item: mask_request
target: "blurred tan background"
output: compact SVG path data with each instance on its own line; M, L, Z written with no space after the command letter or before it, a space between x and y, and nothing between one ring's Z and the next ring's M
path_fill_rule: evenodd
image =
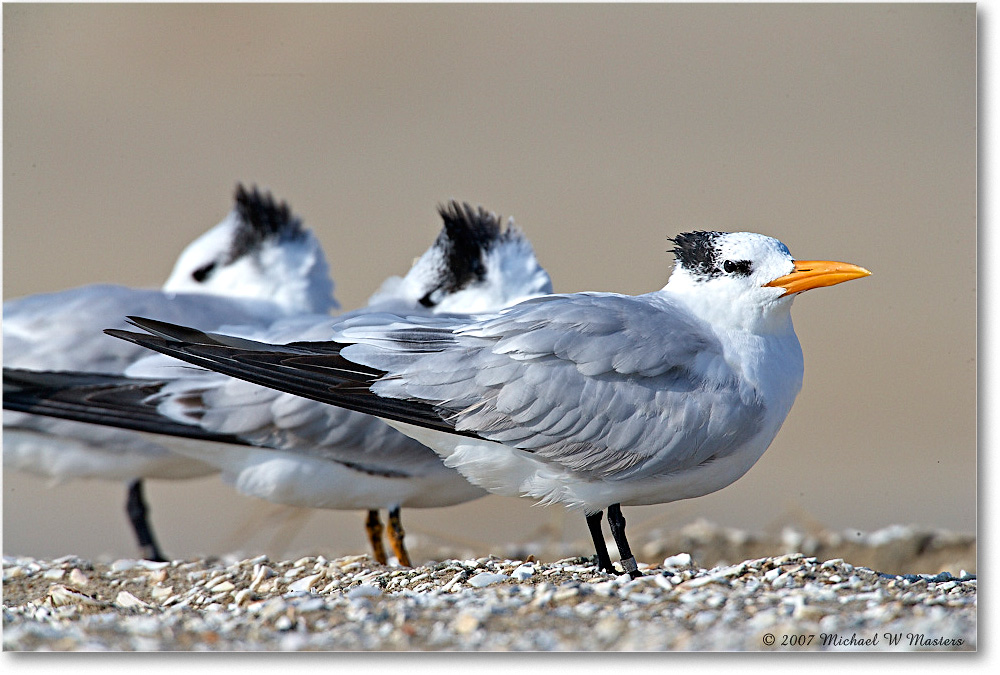
M640 293L662 287L672 265L667 237L689 229L749 229L781 238L797 257L847 260L872 269L873 277L799 298L793 314L806 359L805 386L781 433L760 462L734 486L698 500L625 510L634 545L655 529L673 529L700 518L757 532L787 525L871 531L898 523L968 532L976 530L976 12L974 5L767 5L98 6L10 5L3 6L3 298L98 282L158 286L184 245L225 216L236 181L260 184L289 202L323 240L344 309L358 307L389 274L403 273L437 234L436 204L454 196L517 218L560 291L601 290ZM147 485L153 522L164 550L175 556L246 552L343 554L367 552L358 512L287 513L207 480ZM3 553L33 555L135 556L121 485L90 482L50 488L39 478L3 474ZM487 552L496 544L541 541L553 550L591 550L582 515L491 496L463 506L403 513L416 547L440 544Z

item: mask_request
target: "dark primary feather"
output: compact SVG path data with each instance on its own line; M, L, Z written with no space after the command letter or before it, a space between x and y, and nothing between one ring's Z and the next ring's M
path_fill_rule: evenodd
M187 423L179 422L159 412L159 405L164 396L160 391L169 383L160 380L133 378L122 375L60 371L36 371L4 367L3 388L5 409L74 421L175 437L265 449L273 447L255 438L209 430L195 422ZM373 462L362 450L350 459L323 454L322 458L356 471L386 478L406 478L414 474L407 471L388 468L378 461ZM199 393L191 391L191 403L196 409L188 414L196 420L204 411L197 411ZM280 443L273 448L281 449Z
M316 354L316 343L292 343L285 345L273 345L194 330L168 323L137 317L129 317L129 322L154 334L152 335L109 329L106 333L173 357L222 373L281 391L379 417L476 437L472 432L455 432L454 427L434 406L420 402L381 398L370 391L369 387L386 373L347 360L340 355L340 346L332 343L321 343L324 354ZM294 378L281 376L294 374Z
M156 409L155 397L166 383L162 381L129 379L124 376L88 373L36 371L4 367L3 372L3 405L4 409L126 429L230 444L247 445L244 441L233 435L206 431L196 426L175 422L159 414Z

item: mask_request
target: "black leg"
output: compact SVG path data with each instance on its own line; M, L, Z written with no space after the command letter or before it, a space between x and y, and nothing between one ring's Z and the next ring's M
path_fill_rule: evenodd
M412 567L410 558L404 544L405 533L401 524L400 511L400 507L397 506L389 510L389 538L390 544L401 566Z
M610 572L614 572L610 559L601 528L601 522L603 515L602 511L597 512L586 516L586 520L595 546L597 557L597 564L600 570Z
M141 554L144 559L159 562L167 562L155 541L151 528L148 522L148 510L144 498L142 480L138 479L129 484L126 508L128 516L138 541Z
M382 541L383 526L380 520L378 510L374 509L368 511L368 517L365 524L367 533L375 560L379 563L385 565L388 561Z
M620 553L621 562L624 569L633 579L643 575L638 570L636 561L630 550L626 537L625 530L626 522L621 510L620 504L614 504L608 507L608 522Z

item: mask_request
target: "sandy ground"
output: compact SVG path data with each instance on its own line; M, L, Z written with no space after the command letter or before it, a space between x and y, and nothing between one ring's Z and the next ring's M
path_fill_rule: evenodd
M71 556L50 560L4 556L4 651L237 651L256 650L504 651L659 650L711 651L896 650L964 651L977 649L976 543L973 537L899 527L872 533L784 532L779 540L699 523L669 538L646 544L641 559L680 543L684 553L671 553L655 564L642 563L640 578L599 572L589 558L575 557L554 561L492 556L458 559L441 550L440 562L412 568L377 565L366 554L329 560L320 555L276 562L264 556L155 563L132 560L95 562ZM885 572L882 564L919 572ZM774 553L777 547L799 552Z

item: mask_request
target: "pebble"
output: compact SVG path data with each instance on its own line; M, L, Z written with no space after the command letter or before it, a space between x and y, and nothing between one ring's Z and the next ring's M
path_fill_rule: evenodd
M140 561L129 559L120 559L113 562L111 566L111 572L122 572L130 570L138 566Z
M78 568L73 568L70 573L69 578L69 583L74 586L79 587L86 587L89 583L89 578Z
M468 584L476 588L481 588L495 584L506 580L510 578L508 575L485 572L481 572L472 577L468 580Z
M521 564L510 574L516 581L523 581L529 578L535 574L535 566L532 564Z
M446 593L451 591L460 581L467 574L463 571L460 571L453 576L450 581L443 586L440 590Z
M156 651L339 650L463 650L512 651L651 650L776 651L781 645L765 646L762 635L912 633L949 641L923 650L975 650L977 646L977 583L974 575L891 575L833 558L824 561L794 553L704 569L688 553L677 553L658 566L642 566L646 576L607 575L580 558L528 562L498 558L451 559L412 569L377 565L366 555L329 560L315 555L282 562L258 556L245 560L200 560L153 564L137 561L91 562L72 557L51 561L4 556L4 651L68 650ZM823 646L815 642L794 651L851 648Z
M692 559L690 554L686 553L681 553L665 558L662 563L662 567L666 568L687 567L692 564Z
M379 587L367 584L362 584L349 590L345 595L349 598L376 597L382 595L382 591Z
M150 571L155 571L162 570L169 567L172 564L169 562L161 561L140 560L134 561L136 565Z
M53 584L48 588L47 598L52 605L57 607L69 605L90 606L94 606L103 607L105 603L93 597L83 593L75 589L59 584Z
M154 586L150 592L151 598L156 601L164 601L173 595L173 586Z
M462 613L457 617L453 623L453 627L456 632L461 635L465 635L474 631L480 627L481 623L478 617L468 613Z
M122 608L128 609L132 608L141 609L149 609L151 606L127 591L120 591L115 598L114 604Z
M308 591L322 578L323 574L317 574L298 579L288 585L287 590L291 592L301 592ZM233 588L228 589L236 588L230 584Z

